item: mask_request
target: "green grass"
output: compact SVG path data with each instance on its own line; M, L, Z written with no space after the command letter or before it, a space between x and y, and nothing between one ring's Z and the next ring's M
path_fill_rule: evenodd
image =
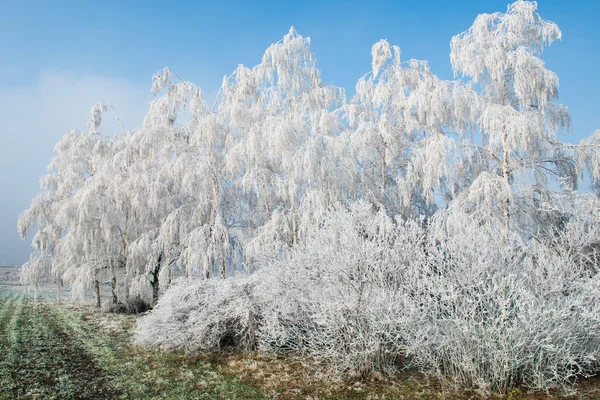
M104 371L98 368L88 354L72 341L53 316L52 309L48 304L32 302L20 296L15 296L2 303L3 325L1 374L2 378L2 398L43 398L47 399L106 398L115 398L115 393L107 383Z
M232 377L226 377L214 371L206 361L178 355L157 353L129 345L130 330L134 319L114 316L119 325L111 324L112 332L105 331L103 316L83 309L74 309L50 302L33 302L25 296L13 293L0 300L0 399L188 399L192 398L223 399L265 399L266 395Z

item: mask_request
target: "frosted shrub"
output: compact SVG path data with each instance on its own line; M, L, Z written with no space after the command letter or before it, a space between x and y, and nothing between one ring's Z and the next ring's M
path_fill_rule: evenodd
M259 262L260 268L251 275L238 275L226 279L179 283L165 293L155 310L141 319L136 334L136 342L146 346L191 352L221 349L229 345L244 350L257 348L268 351L291 351L308 355L341 373L392 372L409 363L423 371L449 380L458 386L498 391L521 384L533 388L546 389L557 385L565 387L578 377L590 375L597 371L600 345L600 280L597 274L599 227L579 221L571 221L560 231L524 242L517 236L504 236L502 223L482 224L466 215L439 214L431 221L395 221L366 203L360 202L347 209L339 207L329 212L322 223L307 230L302 242L285 253L268 253Z
M599 366L596 360L600 349L600 328L597 277L579 261L582 248L597 240L598 229L584 229L582 223L573 223L557 236L554 241L520 243L517 238L505 239L494 226L471 226L460 234L428 246L428 261L421 265L406 289L411 292L410 299L419 311L402 332L408 354L420 369L449 378L460 386L500 391L518 384L543 389L558 385L565 386L577 376L593 374ZM433 224L431 233L440 227Z
M501 224L479 224L466 215L438 214L431 223L393 221L382 212L375 213L363 202L346 211L339 209L330 213L321 226L309 231L303 242L282 259L272 261L260 271L264 274L256 295L263 307L260 343L263 348L292 348L346 372L390 371L396 369L400 358L406 358L423 371L449 379L459 386L501 391L519 384L542 389L558 385L565 386L576 377L595 373L600 345L599 295L596 252L598 229L576 221L569 224L562 231L525 243L517 236L504 236Z
M181 351L190 352L213 351L231 347L244 350L254 349L256 342L256 333L259 315L253 299L253 288L256 284L256 276L236 275L225 280L215 279L188 281L182 280L176 283L161 297L153 311L141 318L135 333L135 342L146 347L154 347L166 351Z
M261 332L261 347L269 349L287 348L308 354L316 360L324 361L342 371L357 373L393 369L401 350L400 322L413 312L407 305L401 284L402 267L397 263L413 257L412 251L418 243L420 230L417 224L407 224L404 231L397 230L392 220L382 211L374 213L368 203L357 203L348 211L339 208L328 215L321 226L309 230L303 242L280 260L274 260L260 270L271 278L262 280L257 295L264 305ZM406 246L402 251L397 245L402 239Z

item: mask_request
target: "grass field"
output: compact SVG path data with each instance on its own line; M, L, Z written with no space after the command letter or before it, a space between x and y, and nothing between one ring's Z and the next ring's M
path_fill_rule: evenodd
M406 372L391 378L374 377L339 380L306 360L255 354L221 353L206 355L165 354L131 345L131 333L137 317L102 313L89 306L77 306L48 300L36 301L16 284L0 286L0 399L276 399L465 399L486 398L509 399L545 399L561 397L558 393L526 393L517 389L503 396L484 395L475 392L455 391L415 373ZM581 394L570 398L600 399L600 380L592 379L583 382L578 388Z

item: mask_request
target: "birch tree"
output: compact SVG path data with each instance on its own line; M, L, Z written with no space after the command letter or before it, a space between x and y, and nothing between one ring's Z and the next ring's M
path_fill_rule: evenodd
M453 194L455 178L460 178L450 167L450 159L457 165L462 161L456 156L456 139L446 133L450 130L463 134L472 115L472 108L467 102L469 93L460 83L440 80L430 70L427 62L413 59L402 63L400 48L382 40L372 46L372 71L361 78L356 85L356 96L345 108L345 117L348 122L345 138L349 147L349 154L342 155L344 159L355 172L361 198L389 208L390 214L433 214L436 208L434 193L447 198Z
M162 154L160 173L156 177L155 188L162 187L160 191L155 193L157 203L166 199L174 200L162 213L156 243L161 249L156 259L166 264L178 264L184 266L186 276L198 272L207 279L216 271L223 278L230 272L232 252L232 240L229 229L235 225L233 214L235 202L227 195L232 185L226 180L224 160L228 143L229 131L219 114L210 112L202 97L200 89L187 81L174 82L171 71L166 69L155 76L153 88L154 93L166 88L167 93L156 100L145 121L146 129L153 131L153 135L164 135L159 144L155 139L151 141L155 154ZM180 108L188 113L190 120L182 125L176 126L177 116L176 111Z
M282 40L267 49L260 64L251 69L240 66L231 81L226 81L222 91L224 98L219 112L227 113L236 112L227 116L233 124L234 131L241 132L240 140L227 155L227 163L233 174L239 175L239 185L254 202L252 229L257 229L254 244L249 249L262 247L266 242L296 244L301 230L301 220L311 219L314 213L324 212L330 201L338 195L340 182L332 144L341 127L335 112L345 99L343 90L331 85L323 84L313 55L310 51L310 40L299 35L292 27Z
M108 152L108 142L106 138L92 131L82 132L70 131L55 146L56 155L48 167L51 172L40 180L42 192L35 198L31 206L20 216L18 224L21 237L25 238L29 230L37 225L38 230L31 241L35 251L31 261L25 265L22 277L27 283L38 284L41 276L51 277L59 282L74 283L75 295L83 296L84 292L92 287L96 287L96 301L99 306L99 274L102 269L102 261L88 256L90 252L97 256L91 249L102 241L101 237L88 231L83 232L84 225L95 224L96 221L83 219L78 214L82 193L102 164L102 159Z
M485 173L478 176L469 196L473 197L490 196L500 199L501 220L506 233L511 227L511 214L519 213L519 208L526 207L520 201L531 202L547 190L547 176L555 176L564 187L574 187L574 167L563 146L557 139L557 133L571 125L567 107L553 102L558 96L558 78L555 73L547 69L541 57L543 49L561 38L561 32L555 23L543 20L537 12L537 3L520 0L508 6L507 13L480 14L468 30L452 38L450 56L454 72L470 79L470 84L480 95L477 104L478 112L475 126L481 135L471 144L479 149L482 162L486 164ZM493 191L485 194L475 191L488 187Z
M586 167L590 175L591 181L591 189L600 199L600 129L597 129L592 135L581 140L580 144L576 148L578 156L580 173L583 173L583 168Z

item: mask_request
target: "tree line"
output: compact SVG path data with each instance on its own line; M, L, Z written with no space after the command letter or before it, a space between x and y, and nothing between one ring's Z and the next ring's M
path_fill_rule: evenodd
M282 40L267 49L261 63L250 69L242 65L224 79L214 106L205 103L200 88L180 79L167 68L153 76L152 93L157 95L140 128L107 136L99 131L103 115L113 106L99 102L91 111L88 131L70 131L57 143L49 174L41 178L41 192L19 219L19 231L24 239L31 226L38 228L32 242L35 252L23 268L24 281L36 285L46 278L73 284L74 296L95 290L107 279L111 283L114 302L136 295L150 296L156 302L161 282L165 288L175 269L189 276L227 276L234 271L252 269L252 259L267 247L285 251L301 242L306 229L320 221L331 206L362 200L403 219L428 218L443 210L459 209L474 217L528 237L570 218L569 212L594 212L574 206L576 202L596 200L575 191L586 165L591 174L596 196L600 185L599 131L576 146L561 142L556 135L570 127L568 108L553 101L558 97L558 77L544 67L541 50L562 36L557 26L537 15L535 3L518 1L504 14L479 15L470 29L452 38L450 60L458 80L444 81L433 75L426 61L402 61L400 48L382 40L372 46L372 70L358 80L354 97L347 99L344 89L323 83L308 40L292 29Z

